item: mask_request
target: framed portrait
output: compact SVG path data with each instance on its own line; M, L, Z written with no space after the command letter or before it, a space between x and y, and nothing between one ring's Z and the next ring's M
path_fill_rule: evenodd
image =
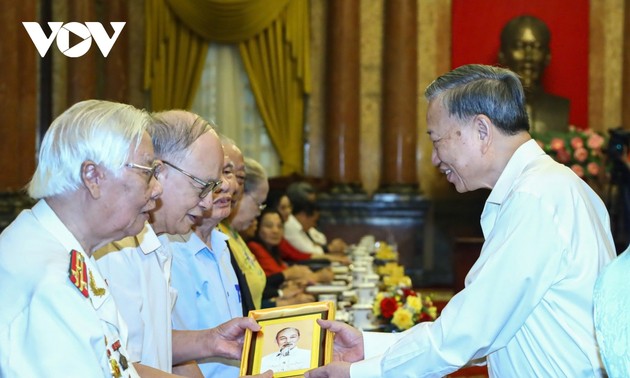
M302 377L306 371L326 364L332 360L333 338L333 332L322 329L316 319L335 320L335 307L333 302L326 301L295 305L278 307L267 309L250 311L249 316L255 320L261 327L261 331L255 332L247 330L245 335L241 365L240 375L250 375L262 373L270 369L274 372L274 378L297 377Z

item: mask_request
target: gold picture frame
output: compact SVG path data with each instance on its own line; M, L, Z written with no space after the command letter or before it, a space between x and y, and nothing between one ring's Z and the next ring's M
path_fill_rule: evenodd
M305 372L316 367L323 366L332 360L333 344L333 333L320 327L316 319L335 320L335 304L330 301L323 301L297 305L286 306L250 311L249 316L255 320L261 327L261 331L255 332L247 330L245 334L240 371L240 376L259 374L270 369L274 371L274 378L303 377Z

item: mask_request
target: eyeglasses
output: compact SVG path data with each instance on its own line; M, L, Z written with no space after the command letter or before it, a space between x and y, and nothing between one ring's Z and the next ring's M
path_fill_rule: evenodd
M267 204L265 203L259 204L255 199L250 193L246 193L253 201L257 206L259 210L259 211L263 211L267 206Z
M204 198L211 192L220 190L222 182L221 180L207 182L197 177L174 165L166 161L161 161L165 164L175 169L181 173L187 176L194 181L199 184L203 186L199 195L199 198Z
M161 162L157 160L153 162L151 167L146 166L133 163L127 163L126 162L125 167L142 170L143 171L147 173L148 173L148 177L147 182L150 182L153 177L157 178L158 175L161 170L162 166Z

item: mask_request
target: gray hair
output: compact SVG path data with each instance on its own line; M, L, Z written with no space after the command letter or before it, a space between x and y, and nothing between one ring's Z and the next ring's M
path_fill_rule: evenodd
M267 181L267 174L265 170L262 165L255 160L250 158L245 158L245 172L244 193L251 193L258 189L262 183Z
M149 114L130 105L100 100L88 100L77 103L65 111L52 122L42 141L38 159L38 166L28 186L29 195L34 199L38 199L75 191L80 187L82 180L80 167L85 161L90 160L110 170L116 175L120 174L121 169L128 160L132 144L137 149L140 144L143 134L152 120Z
M196 114L182 110L169 110L152 114L154 121L149 127L148 130L153 142L156 156L160 159L169 160L178 162L185 158L189 152L189 147L201 136L207 132L214 131L213 125Z
M472 64L459 67L437 78L425 89L425 98L430 102L439 98L450 115L463 120L482 114L486 115L505 135L514 135L522 131L529 131L529 122L525 104L525 97L522 85L517 74L507 69L479 64Z

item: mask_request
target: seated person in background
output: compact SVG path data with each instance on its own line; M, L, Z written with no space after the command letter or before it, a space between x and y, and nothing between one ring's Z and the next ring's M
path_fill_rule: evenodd
M315 254L303 252L296 248L283 237L279 247L281 251L281 256L287 263L300 263L309 265L308 261L314 261L317 265L321 265L321 260L328 260L332 262L338 262L346 265L350 264L350 260L347 256L338 254ZM283 193L281 193L274 196L268 196L267 205L271 208L276 209L280 215L283 223L283 228L285 223L291 215L292 210L292 206L288 196ZM255 236L255 229L253 234L250 238Z
M267 198L267 205L272 208L276 209L280 213L283 222L286 222L292 213L292 206L291 201L288 196L285 192L270 192Z
M308 253L321 254L327 252L338 254L342 254L347 250L347 245L341 238L335 238L329 243L325 235L316 228L317 222L319 218L319 210L316 204L316 193L313 187L306 182L297 182L288 186L286 194L292 207L292 212L285 221L285 237L294 247L303 252Z
M228 236L215 227L230 214L233 195L238 185L232 170L232 163L228 156L224 156L222 183L219 191L215 193L211 208L204 210L203 216L195 227L193 232L186 235L168 235L173 251L173 259L171 284L177 291L178 295L172 315L173 328L177 330L199 330L215 327L234 318L243 316L242 298L246 293L242 292L237 276L232 266L230 252L227 243ZM238 377L240 369L239 361L216 358L208 358L198 362L204 377Z
M286 244L282 245L283 235L283 224L280 214L274 209L265 209L260 216L258 220L258 227L255 238L248 242L248 246L263 268L267 276L283 272L289 267L282 258L282 253L281 248L290 248L290 245ZM304 280L309 283L314 283L331 282L333 275L329 268L325 268L313 273L308 267L303 267L303 274L299 278ZM293 251L290 253L299 253L299 251ZM292 266L297 268L297 265Z
M340 239L335 239L326 245L326 237L315 229L319 216L319 211L316 203L309 200L292 200L292 213L284 224L284 237L292 246L302 252L322 256L327 252L337 254L343 254L348 246Z
M255 237L255 235L258 223L257 224L257 219L254 219L251 223L249 227L248 227L244 230L238 232L242 239L246 242L250 240Z

